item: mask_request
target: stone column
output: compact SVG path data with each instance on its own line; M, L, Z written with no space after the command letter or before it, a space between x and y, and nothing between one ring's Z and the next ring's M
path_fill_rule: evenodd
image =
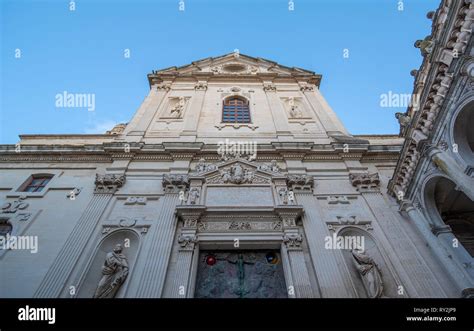
M179 192L185 190L188 184L188 177L185 175L165 175L163 181L163 186L165 191L165 195L161 200L160 208L157 212L160 216L157 223L153 225L147 239L152 241L147 252L142 252L147 254L147 262L144 268L140 287L137 293L137 297L148 298L160 298L162 295L163 288L176 230L177 226L177 219L175 215L176 206L179 204Z
M178 214L184 223L180 234L177 240L179 245L178 253L176 261L176 269L175 276L173 279L170 292L172 297L179 298L185 298L192 297L192 293L190 293L192 263L194 254L198 250L196 243L198 242L197 231L197 223L202 213L206 208L203 206L180 206L178 209Z
M67 239L61 250L46 274L34 295L37 298L56 298L60 296L62 289L68 284L65 284L87 243L92 236L102 215L113 195L125 182L125 175L107 174L105 175L96 175L94 195Z
M276 86L271 82L264 82L263 90L265 91L267 99L274 122L276 129L277 135L291 135L288 123L288 118L284 109L280 101L276 92Z
M465 271L471 278L471 284L474 284L474 272L473 267L471 264L472 259L471 255L467 252L459 241L453 233L451 227L443 223L442 225L438 225L433 227L432 232L452 255L452 258L458 262L458 265L463 266ZM458 245L457 247L453 246L456 241Z
M435 255L440 261L442 266L445 268L446 272L453 281L460 292L466 288L468 288L473 282L470 277L450 256L448 252L431 230L427 222L420 211L409 201L404 201L401 205L401 210L405 210L410 220L416 227L423 238L429 246Z
M302 217L302 221L305 235L312 262L319 286L320 291L319 296L325 298L350 297L355 295L350 293L346 288L350 288L350 284L345 284L344 279L341 275L341 270L334 252L329 250L324 249L325 236L329 235L326 224L323 222L318 210L318 203L313 195L313 189L314 181L312 176L291 174L287 179L288 188L294 193L297 204L303 206L304 210Z
M416 247L411 241L399 224L399 220L386 203L379 189L380 181L377 173L372 174L364 173L350 173L350 179L352 183L362 195L367 204L388 241L391 247L385 247L389 252L391 256L391 260L401 277L405 282L403 286L408 289L411 284L415 285L416 297L442 297L446 296L444 291L434 276Z
M447 175L457 186L461 190L474 202L474 179L468 176L464 173L464 169L460 167L458 163L444 150L438 148L438 146L427 148L426 152L436 166Z
M197 136L197 130L205 96L207 89L207 81L199 81L195 86L195 93L190 106L189 105L189 110L186 114L185 118L184 127L182 135L186 135Z
M296 224L296 220L299 216L301 212L301 206L294 206L292 207L283 207L277 209L279 215L282 220L283 228L283 243L287 251L294 289L297 298L310 298L315 297L311 285L302 247L303 235L299 232L299 228Z

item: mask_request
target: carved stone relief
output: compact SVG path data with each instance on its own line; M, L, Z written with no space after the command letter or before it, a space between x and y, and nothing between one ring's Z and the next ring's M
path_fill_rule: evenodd
M180 97L171 97L169 98L167 108L164 114L161 118L174 119L182 119L187 105L189 102L190 97L182 96L178 96Z

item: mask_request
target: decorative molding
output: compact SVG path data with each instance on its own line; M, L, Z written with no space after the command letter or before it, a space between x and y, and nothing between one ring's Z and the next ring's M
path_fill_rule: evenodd
M142 205L146 205L147 203L147 197L139 196L130 196L132 197L127 197L126 202L125 200L124 205L137 205L135 204Z
M99 175L101 174L96 174L95 183L95 187L94 194L112 194L116 192L120 187L122 187L125 182L125 175L109 174Z
M23 210L27 208L29 205L29 203L23 201L27 199L27 197L23 195L21 195L18 199L12 202L7 202L2 205L1 210L2 208L2 213L15 213L19 210Z
M72 200L76 199L74 198L76 197L81 193L82 189L82 186L81 188L75 187L74 189L67 193L66 197Z
M366 231L374 229L372 227L372 223L371 221L363 220L358 220L356 216L352 215L347 216L343 215L345 216L336 216L336 221L330 221L326 222L328 229L328 230L337 232L339 229L347 227L356 227Z
M226 127L232 127L235 129L239 129L242 127L247 127L254 131L260 126L250 123L221 123L214 126L219 130L221 130Z
M251 230L252 228L250 223L249 222L233 221L229 224L228 230Z
M350 203L349 199L345 196L341 195L342 196L333 195L335 196L329 196L327 199L328 204L350 204Z

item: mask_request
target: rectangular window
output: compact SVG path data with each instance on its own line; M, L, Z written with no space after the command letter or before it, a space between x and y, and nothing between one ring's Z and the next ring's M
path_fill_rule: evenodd
M46 185L51 180L52 176L48 175L35 176L34 174L29 180L22 190L24 192L41 192Z

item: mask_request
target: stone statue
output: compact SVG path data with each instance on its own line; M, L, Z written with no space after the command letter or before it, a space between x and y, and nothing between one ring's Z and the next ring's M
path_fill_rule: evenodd
M200 158L199 161L196 166L195 171L195 172L199 174L202 173L209 171L216 170L217 168L217 166L213 164L207 163L206 164L206 160L204 158Z
M113 298L122 285L125 281L128 275L129 268L128 263L126 256L122 252L122 244L118 244L114 247L113 252L107 253L105 261L102 267L102 277L99 283L93 298Z
M398 121L400 125L400 132L404 132L402 131L408 126L411 121L411 118L403 113L399 112L398 111L395 115L395 116Z
M291 204L294 204L295 201L294 200L293 194L286 188L282 188L279 190L280 202L285 205Z
M414 45L415 47L420 49L422 55L425 56L432 53L434 46L434 42L431 37L432 36L428 36L423 40L417 40Z
M197 188L191 188L188 194L187 204L189 205L193 205L197 203L200 195L199 189Z
M382 296L383 292L383 283L381 273L375 261L362 250L360 249L354 249L351 251L353 259L353 262L361 277L368 296L370 298L378 298Z
M295 104L293 96L289 98L290 114L291 118L301 118L303 114L302 113L298 106Z
M280 168L279 168L276 160L271 160L271 163L269 164L263 164L258 166L258 170L259 170L276 173L280 172Z

